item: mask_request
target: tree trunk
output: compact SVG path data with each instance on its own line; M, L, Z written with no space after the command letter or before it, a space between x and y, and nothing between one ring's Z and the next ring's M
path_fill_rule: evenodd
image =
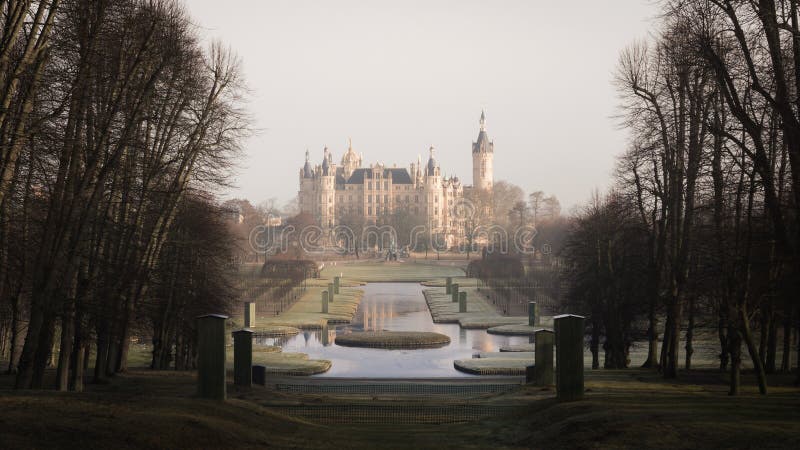
M648 315L648 329L647 333L648 339L648 355L646 360L641 367L646 368L653 368L658 366L658 333L657 328L658 324L658 320L655 313L655 304L656 300L651 299Z
M60 391L67 391L69 388L69 374L75 329L75 315L74 302L69 299L64 304L65 310L61 320L61 328L60 347L58 361L56 384L56 389Z
M685 358L685 368L687 371L691 370L691 363L693 352L693 336L695 320L694 304L695 302L694 296L690 296L688 306L688 325L685 340L686 338L685 349L686 353Z
M730 344L728 335L729 325L727 315L727 306L720 306L718 325L718 335L720 346L720 352L719 359L720 361L719 370L723 372L727 371L730 353Z
M729 325L729 331L728 333L730 345L729 352L731 359L730 368L731 372L730 376L729 395L734 396L739 394L741 381L740 379L741 365L741 336L738 329L732 325Z
M596 321L592 321L592 331L590 344L590 348L592 355L592 369L594 370L599 369L599 346L600 336L599 327Z
M753 338L748 319L746 310L743 306L739 311L744 340L750 354L756 374L759 387L760 394L765 395L767 394L767 385L765 371L761 355L759 354Z

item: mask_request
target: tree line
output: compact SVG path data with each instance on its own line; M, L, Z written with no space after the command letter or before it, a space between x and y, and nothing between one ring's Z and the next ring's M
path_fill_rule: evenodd
M767 373L791 370L792 329L798 329L798 259L800 191L800 20L797 0L763 0L748 2L729 0L665 0L652 38L632 45L622 51L614 80L619 96L621 126L630 131L630 146L618 160L616 181L610 193L596 195L575 219L565 254L570 263L571 299L589 315L590 343L598 367L597 350L602 338L606 368L628 367L628 353L634 339L647 339L649 349L645 367L657 367L668 378L677 377L682 351L684 368L691 369L694 334L700 322L714 329L719 345L719 369L730 371L730 394L739 393L742 359L750 357L762 395L767 392Z
M16 372L16 388L43 388L45 368L54 364L58 390L81 390L89 358L94 358L94 378L98 381L125 369L132 335L145 329L156 345L176 348L174 357L154 353L153 366L159 368L171 357L178 368L190 365L193 313L225 310L234 290L229 278L231 240L222 212L209 192L225 185L231 163L248 128L247 117L240 108L243 86L236 57L218 42L206 47L180 2L169 0L0 0L0 280L0 330L9 371Z

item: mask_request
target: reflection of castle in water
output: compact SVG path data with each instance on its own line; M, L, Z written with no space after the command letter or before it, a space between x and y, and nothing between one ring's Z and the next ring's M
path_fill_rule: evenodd
M396 316L393 303L381 303L379 307L377 303L371 302L362 305L362 311L361 324L363 331L380 331L385 329L387 319L390 319Z

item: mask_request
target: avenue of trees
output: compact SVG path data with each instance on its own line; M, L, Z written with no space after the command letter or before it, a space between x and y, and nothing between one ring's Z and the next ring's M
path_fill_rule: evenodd
M225 183L230 163L249 124L239 107L242 85L236 58L218 43L206 49L181 4L171 0L0 0L0 307L0 340L8 371L16 372L17 388L42 388L46 366L56 366L56 388L81 390L85 368L93 367L95 381L126 369L128 347L135 332L145 329L159 351L154 352L153 367L162 368L173 358L177 369L191 364L192 318L199 313L225 310L234 290L228 277L232 236L222 221L222 212L209 193ZM159 348L177 348L174 358Z
M676 378L680 366L691 369L694 333L700 321L715 329L719 345L719 369L730 371L730 394L739 393L741 364L746 358L754 369L761 394L767 392L766 373L792 370L793 329L798 329L799 238L798 213L800 206L800 19L797 0L763 0L748 2L732 0L663 1L658 32L648 41L636 43L622 51L615 80L620 98L620 121L630 133L630 147L619 159L616 184L608 195L597 194L574 221L565 253L570 264L571 298L587 315L596 367L597 349L602 337L606 368L628 367L628 353L633 340L643 338L650 343L645 367L657 367L667 377Z

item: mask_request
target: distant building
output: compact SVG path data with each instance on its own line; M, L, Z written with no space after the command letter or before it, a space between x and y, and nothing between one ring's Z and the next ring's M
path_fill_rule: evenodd
M322 163L312 166L307 150L305 163L299 174L300 188L298 198L300 211L311 215L322 229L329 230L340 224L343 217L352 216L363 218L365 224L383 224L382 219L401 209L420 218L434 232L447 236L450 244L458 240L463 231L463 223L454 213L454 207L463 198L465 189L472 189L463 185L457 176L444 177L435 157L435 149L431 145L427 163L422 165L421 158L410 164L408 169L378 164L362 167L363 155L355 153L351 141L339 164L335 164L331 150L324 147ZM473 183L475 189L491 190L493 181L493 144L486 133L485 116L482 111L478 139L472 144Z

